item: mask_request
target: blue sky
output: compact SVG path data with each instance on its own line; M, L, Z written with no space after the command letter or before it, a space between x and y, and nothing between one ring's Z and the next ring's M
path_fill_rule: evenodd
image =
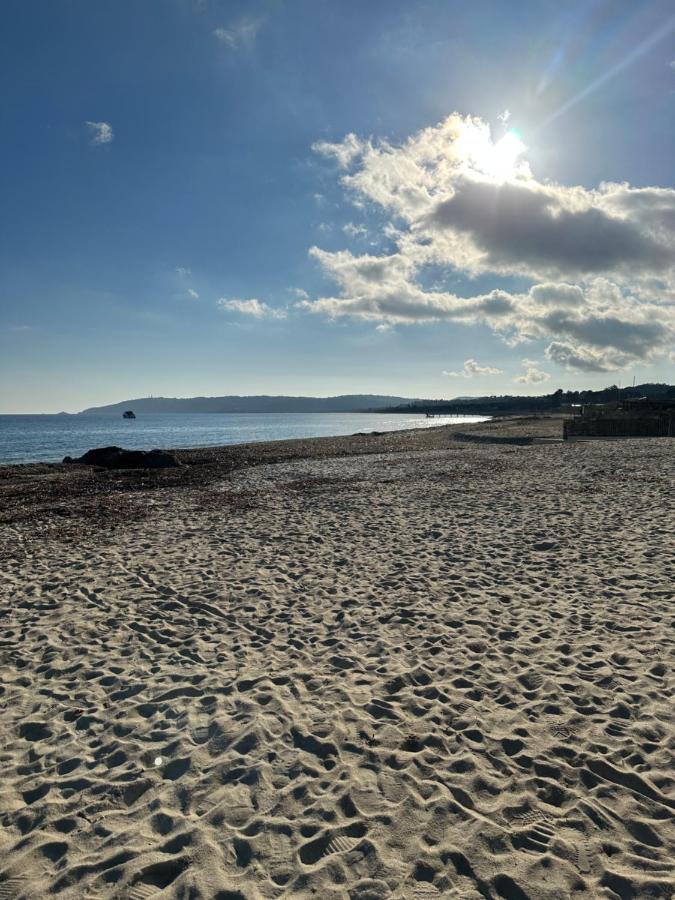
M143 395L387 393L429 397L550 390L675 378L675 17L672 2L475 2L372 0L277 0L266 2L199 0L6 0L1 9L0 130L2 137L0 248L0 412L65 411Z

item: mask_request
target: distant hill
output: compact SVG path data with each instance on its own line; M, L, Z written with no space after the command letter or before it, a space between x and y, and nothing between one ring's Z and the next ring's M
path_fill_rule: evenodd
M254 396L236 396L180 398L151 397L132 399L113 404L85 409L77 415L102 415L121 416L127 410L132 410L138 415L150 413L281 413L304 412L357 412L366 411L410 413L505 415L552 412L580 403L600 403L636 397L675 399L675 386L664 384L644 384L633 387L620 388L613 386L600 390L566 391L559 389L550 394L537 396L511 396L460 397L444 400L412 399L393 396L361 394L330 397Z
M253 396L238 396L175 398L153 397L132 399L113 404L85 409L78 415L103 415L120 416L127 410L133 410L137 415L146 413L279 413L302 412L345 412L364 411L421 402L425 402L396 396L359 394L329 397Z

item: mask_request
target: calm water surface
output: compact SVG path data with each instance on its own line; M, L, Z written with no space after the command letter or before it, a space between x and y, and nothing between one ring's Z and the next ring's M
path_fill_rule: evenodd
M358 432L391 431L453 423L484 421L484 417L475 416L427 418L418 414L336 413L310 413L220 414L216 413L182 414L161 413L143 415L132 421L110 416L16 415L0 416L0 462L5 463L61 461L65 455L76 457L95 447L116 445L131 449L183 448L309 437L348 435Z

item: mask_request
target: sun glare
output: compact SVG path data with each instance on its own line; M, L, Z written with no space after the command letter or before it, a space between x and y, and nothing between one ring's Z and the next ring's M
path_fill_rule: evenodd
M527 148L516 129L510 129L494 144L489 134L484 132L472 135L471 139L465 143L464 149L470 166L485 176L499 182L505 182L518 176L527 166L519 159Z
M511 129L493 146L490 158L486 161L489 165L485 172L500 181L508 180L518 175L519 159L527 148L516 131Z

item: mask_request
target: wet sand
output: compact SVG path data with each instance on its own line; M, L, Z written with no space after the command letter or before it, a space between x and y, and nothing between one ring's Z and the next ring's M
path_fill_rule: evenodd
M122 473L52 465L0 468L1 591L0 596L0 898L317 898L329 900L392 898L670 898L675 888L675 728L673 715L675 611L675 491L672 439L562 443L557 420L524 419L381 435L180 451L181 470Z

